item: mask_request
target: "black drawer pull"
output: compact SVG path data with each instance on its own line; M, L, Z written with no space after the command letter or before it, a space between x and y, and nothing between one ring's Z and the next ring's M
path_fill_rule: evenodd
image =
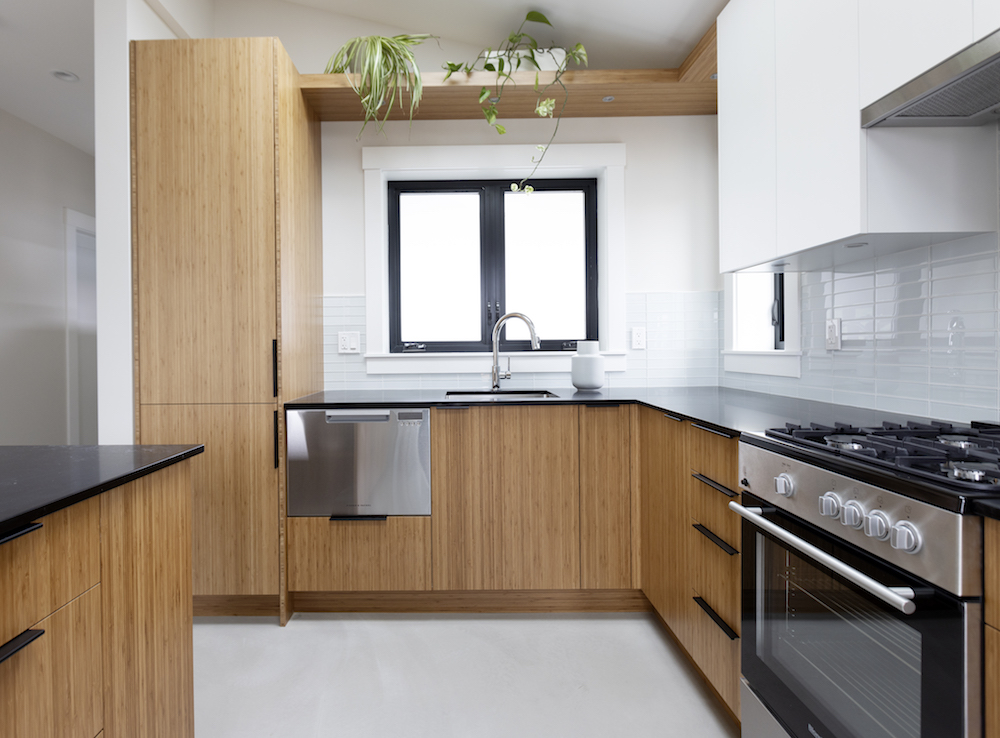
M275 338L272 342L272 364L273 386L273 395L276 399L278 396L278 350L277 341Z
M740 433L729 433L695 423L690 424L695 428L709 432L729 439L733 439L738 437Z
M720 548L726 553L731 556L739 553L739 551L731 546L703 525L699 524L693 524L693 527L701 533Z
M43 527L42 522L34 522L19 527L12 530L7 533L0 536L0 545L16 539L26 534L34 531Z
M739 496L737 493L707 477L698 473L692 473L692 476L707 485L731 498L735 498Z
M280 465L280 454L279 427L278 412L276 409L273 414L273 434L274 468L278 469Z
M739 638L738 634L719 616L703 598L695 596L694 600L726 635L728 636L730 640L735 640Z
M329 518L330 521L383 521L387 520L387 515L360 515L354 516L334 515Z
M44 634L44 630L38 629L36 630L27 630L12 639L0 647L0 663L5 661L39 637Z
M678 422L683 422L684 418L672 415L673 414L668 413L664 413L664 417L665 417Z

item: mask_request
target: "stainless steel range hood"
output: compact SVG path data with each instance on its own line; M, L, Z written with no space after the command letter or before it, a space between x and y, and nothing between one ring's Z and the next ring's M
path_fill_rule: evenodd
M1000 120L1000 30L946 60L862 110L862 127L885 126L969 126L982 125Z

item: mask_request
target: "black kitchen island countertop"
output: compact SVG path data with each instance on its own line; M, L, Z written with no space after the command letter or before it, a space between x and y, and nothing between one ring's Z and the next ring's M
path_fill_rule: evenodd
M203 445L105 445L101 446L0 446L0 536L35 521L39 518L157 471L203 452Z

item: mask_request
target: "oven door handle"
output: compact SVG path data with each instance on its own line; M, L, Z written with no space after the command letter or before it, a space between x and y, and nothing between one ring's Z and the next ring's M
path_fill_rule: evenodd
M734 501L729 503L729 508L754 525L770 534L812 559L820 563L891 606L907 615L913 614L916 610L916 605L912 600L915 594L910 587L888 587L848 565L763 517L759 508L747 508Z

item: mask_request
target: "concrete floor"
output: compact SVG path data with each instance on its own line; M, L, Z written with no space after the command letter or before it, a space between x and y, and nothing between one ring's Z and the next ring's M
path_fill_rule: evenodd
M441 615L298 614L282 629L275 618L195 618L194 643L196 730L197 738L378 738L597 737L736 738L740 732L659 624L648 614Z

